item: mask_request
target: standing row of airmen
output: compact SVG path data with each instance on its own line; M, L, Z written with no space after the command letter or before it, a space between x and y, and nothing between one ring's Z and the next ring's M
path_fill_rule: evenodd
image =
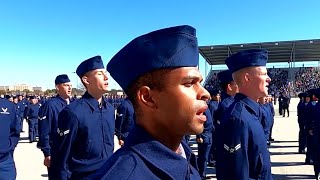
M62 75L57 77L55 82L58 95L45 103L39 110L39 138L38 147L42 150L45 157L44 163L48 168L49 179L77 179L199 179L204 178L203 174L205 167L198 167L196 158L188 144L183 140L185 135L200 134L207 130L204 124L210 122L205 113L215 117L215 113L208 111L209 92L202 87L201 83L203 79L198 69L199 61L199 50L196 35L196 31L193 27L185 25L158 30L135 38L119 51L110 61L105 69L101 57L96 56L82 62L78 67L76 72L87 91L82 98L70 103L69 99L71 91L69 77ZM216 112L221 117L213 120L216 127L213 138L215 152L217 179L239 180L258 179L272 179L270 157L267 144L268 134L272 125L270 121L272 112L265 112L257 100L268 96L268 86L271 80L267 74L266 65L268 58L267 51L262 49L252 49L239 52L227 58L225 62L232 77L225 86L226 93L231 92L230 97L225 98L219 105L226 105L222 112ZM0 179L14 179L16 175L12 156L12 152L18 140L20 127L10 129L10 124L15 123L11 114L14 110L13 104L1 101L1 127L7 131L1 131L0 162ZM130 129L130 123L119 123L114 120L115 113L114 107L110 105L103 96L107 89L108 85L106 69L127 94L129 101L124 101L132 106L128 111L134 112L134 126ZM118 137L121 148L114 153L114 132ZM118 127L129 127L131 133L124 133L120 130L115 128L115 121ZM123 117L127 111L125 107L117 112L117 118ZM205 137L200 135L196 138L199 144L205 143ZM209 154L208 146L204 153Z
M320 89L311 89L306 92L298 94L300 101L297 107L297 112L299 128L299 154L306 154L305 164L313 164L315 174L319 179L320 167L320 122L319 118L320 114L320 105L318 101L320 97Z

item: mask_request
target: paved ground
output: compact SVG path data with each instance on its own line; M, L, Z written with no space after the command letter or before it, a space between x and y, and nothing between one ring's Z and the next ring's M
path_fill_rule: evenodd
M278 115L277 105L275 106L276 110L275 124L273 130L273 137L276 141L270 147L272 166L272 171L275 180L297 179L302 180L309 179L313 179L313 167L310 165L304 165L305 155L297 154L298 148L298 127L296 115L296 110L298 99L293 99L290 106L290 117L283 117ZM17 170L17 180L40 180L47 179L46 174L46 169L43 165L43 157L41 151L36 148L36 143L28 143L27 137L27 133L22 133L21 141L16 149L14 154ZM215 177L215 168L208 168L208 172L210 177ZM25 131L28 127L25 125Z

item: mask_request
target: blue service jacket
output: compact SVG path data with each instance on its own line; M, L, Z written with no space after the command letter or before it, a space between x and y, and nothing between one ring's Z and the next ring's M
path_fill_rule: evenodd
M20 114L19 115L22 120L24 117L24 112L27 106L26 102L24 101L26 100L22 100L18 102L18 104L20 108Z
M103 104L100 108L98 101L91 96L87 91L82 98L70 104L60 112L58 119L58 130L57 128L58 135L52 148L51 158L51 164L52 174L58 177L52 177L53 179L66 180L68 173L67 169L69 169L71 173L75 173L77 174L95 171L101 167L113 153L114 145L115 115L115 111L113 107L103 99Z
M267 142L260 121L260 116L261 114L259 104L242 94L236 94L234 102L226 111L220 128L224 130L218 132L219 137L217 147L217 161L216 166L217 174L217 178L223 180L240 180L257 179L270 180L272 179L271 170L270 155L267 148Z
M271 111L270 107L267 102L267 104L261 105L260 106L262 114L261 119L261 124L263 128L265 135L267 141L269 138L271 128L273 124L273 115Z
M320 105L319 101L318 101L315 106L314 111L314 117L313 115L314 123L314 134L318 136L317 138L319 141L320 137L319 139L320 135L320 117L319 119L320 115ZM319 144L320 142L319 142L314 143L317 144L318 147L320 144Z
M153 138L142 128L136 124L130 133L124 146L115 153L99 171L87 179L94 180L153 180L157 179L166 180L188 180L201 179L197 170L189 163L194 156L191 149L187 145L185 142L181 142L186 155L186 159L171 150Z
M26 114L24 115L26 119L31 120L31 119L34 120L38 120L40 106L41 105L37 103L35 104L30 103L26 108L24 113Z
M212 143L212 134L214 127L213 122L210 111L208 108L204 113L204 114L207 118L206 122L204 124L204 129L202 133L198 135L196 135L197 138L201 138L203 139L203 143L207 143L208 144Z
M317 102L315 101L310 101L306 106L306 111L305 109L306 115L306 129L307 131L312 130L314 130L315 123L315 119L319 118L315 115L317 115L316 111L317 113L316 106Z
M20 134L20 122L18 118L17 119L16 110L14 104L6 99L0 99L0 151L0 164L1 162L2 157L6 156L9 152L13 151L17 144L19 140Z
M213 123L214 123L214 126L217 126L217 121L216 123L217 118L216 115L217 117L217 112L219 104L219 103L218 101L210 100L208 105L208 109L210 110Z
M52 154L50 152L51 146L54 141L55 136L57 136L58 115L62 110L64 108L67 106L67 102L62 98L58 95L57 96L50 99L40 108L39 113L38 129L39 133L39 142L37 143L37 147L43 151L45 157L49 156Z
M216 120L218 126L217 127L221 124L222 118L224 114L227 109L234 101L234 97L231 96L223 92L222 94L221 92L221 100L222 100L219 104L217 111L216 110L217 115L215 116Z
M305 124L305 119L303 118L304 114L305 104L303 101L300 101L297 106L297 113L298 119L298 123L302 123Z
M116 135L120 141L126 139L129 133L129 132L134 125L135 123L135 118L134 109L132 104L129 99L125 99L119 106L117 109L116 120L115 125L115 129Z

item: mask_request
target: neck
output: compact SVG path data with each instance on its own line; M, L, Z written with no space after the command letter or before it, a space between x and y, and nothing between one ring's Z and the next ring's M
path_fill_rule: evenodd
M179 148L179 146L183 138L183 136L176 134L171 133L173 132L168 131L168 128L160 127L157 125L141 124L140 125L138 121L137 124L138 124L142 127L155 139L164 145L168 148L177 153ZM146 121L141 121L144 122L148 122ZM149 118L148 120L150 120Z
M87 90L89 94L99 102L99 104L100 104L102 100L102 96L103 94L92 91L90 91L89 89Z

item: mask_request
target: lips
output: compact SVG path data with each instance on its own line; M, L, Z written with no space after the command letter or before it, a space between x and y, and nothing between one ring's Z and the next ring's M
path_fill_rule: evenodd
M204 114L204 113L208 107L206 104L205 106L204 106L198 110L196 114L199 119L204 122L205 122L207 118L206 117Z

